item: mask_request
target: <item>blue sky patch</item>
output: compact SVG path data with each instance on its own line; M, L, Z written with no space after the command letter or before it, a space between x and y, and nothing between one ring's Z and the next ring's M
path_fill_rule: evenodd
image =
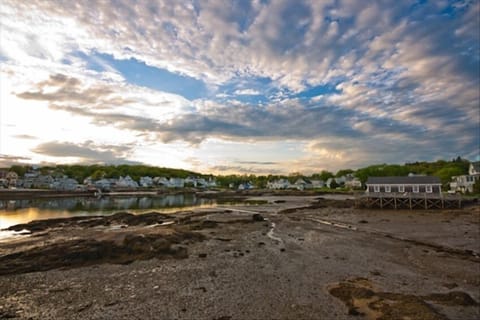
M271 79L267 77L244 77L240 76L219 87L216 94L216 99L223 101L234 99L245 103L258 104L266 103L270 100L269 97L275 92L279 90L275 87L274 87Z
M323 95L340 93L340 90L336 89L336 84L332 85L333 84L329 84L325 85L322 85L311 87L295 95L295 97L309 99L318 96Z
M187 99L192 100L206 96L208 92L207 88L203 81L187 76L171 72L165 69L150 66L134 58L119 60L115 59L112 55L106 54L96 53L91 56L81 53L75 54L87 62L87 68L93 70L100 72L105 71L108 66L116 70L130 83L136 85L145 87L156 90L180 95Z

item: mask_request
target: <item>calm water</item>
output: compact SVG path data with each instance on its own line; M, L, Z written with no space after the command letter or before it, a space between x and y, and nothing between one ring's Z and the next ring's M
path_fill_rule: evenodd
M161 212L172 212L177 211L182 208L195 207L212 207L216 205L215 200L199 198L192 194L178 194L155 197L114 197L92 198L63 198L41 199L19 200L0 200L0 230L16 224L25 223L33 220L55 218L78 216L97 215L107 215L122 211L127 211L133 213L143 213L153 210Z

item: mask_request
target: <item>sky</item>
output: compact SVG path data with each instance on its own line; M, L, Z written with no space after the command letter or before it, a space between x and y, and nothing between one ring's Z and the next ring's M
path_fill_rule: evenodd
M361 167L373 164L447 160L458 157L480 161L480 1L437 1L275 0L198 0L186 1L116 0L90 1L0 0L0 167L16 163L34 164L67 163L143 164L184 169L216 174L287 174L292 172L311 173Z

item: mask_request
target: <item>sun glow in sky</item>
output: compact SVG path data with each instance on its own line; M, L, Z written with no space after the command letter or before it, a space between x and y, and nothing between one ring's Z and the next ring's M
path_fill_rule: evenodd
M473 160L479 159L480 131L480 1L398 1L312 0L152 1L148 0L74 1L32 1L1 0L0 8L0 167L14 163L138 163L195 170L206 173L309 173L359 167L375 163L399 163L421 160L449 159L459 156Z

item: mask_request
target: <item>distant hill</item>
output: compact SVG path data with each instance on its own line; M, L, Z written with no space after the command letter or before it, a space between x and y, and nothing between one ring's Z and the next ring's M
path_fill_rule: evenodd
M80 184L86 177L92 177L96 179L105 178L114 178L129 176L133 179L138 181L139 178L143 176L149 176L154 177L158 176L178 178L185 178L189 176L202 177L206 177L210 176L187 170L140 165L66 165L59 165L55 166L49 166L41 167L40 170L43 174L62 175L67 175L68 177L76 179ZM22 177L29 167L16 165L8 169L14 171Z

